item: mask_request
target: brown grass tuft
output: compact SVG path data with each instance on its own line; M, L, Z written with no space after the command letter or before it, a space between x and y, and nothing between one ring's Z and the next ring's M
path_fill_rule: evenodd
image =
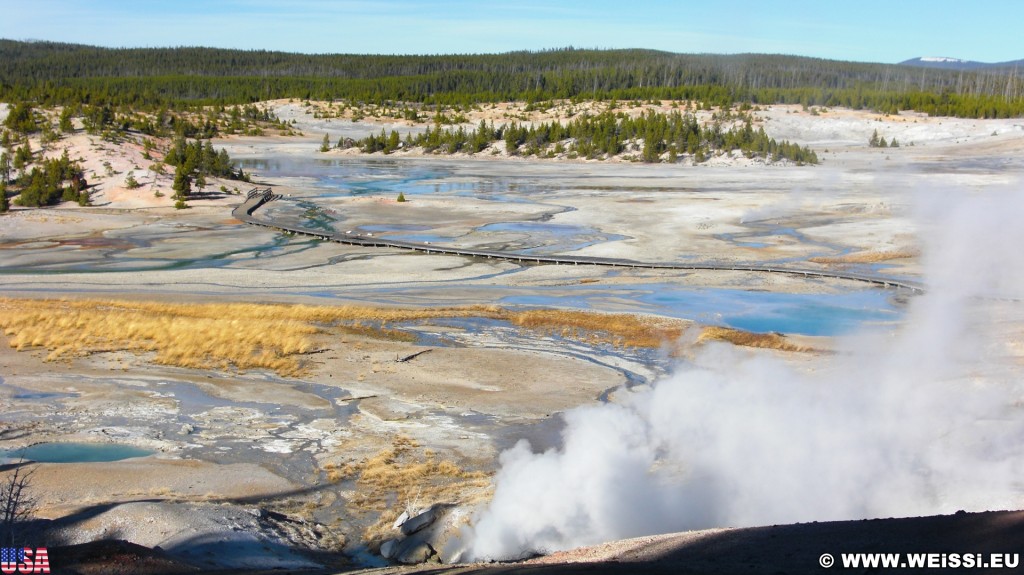
M381 326L369 326L356 323L358 324L343 326L339 329L345 333L377 339L410 343L417 341L417 336L409 332L396 329L392 329Z
M754 333L731 328L715 326L708 326L703 329L697 339L697 343L702 343L708 341L725 341L740 346L797 352L804 351L812 351L808 348L796 345L786 339L783 335L772 333Z
M613 314L577 311L544 309L542 310L514 311L508 313L508 319L513 325L556 333L561 336L594 343L610 343L619 346L654 348L679 339L688 323L682 320L627 314Z
M844 264L875 263L899 259L904 259L916 257L920 255L918 251L902 250L895 250L893 251L872 251L860 252L834 257L826 257L822 256L809 258L808 261L821 264Z
M334 466L327 471L329 479L332 470L355 478L356 490L349 504L349 511L359 515L377 517L364 531L364 542L373 546L392 536L391 526L403 510L420 508L436 503L474 503L490 495L491 484L489 474L477 471L467 471L452 461L438 458L432 451L423 449L411 439L401 436L395 439L392 446L361 462Z

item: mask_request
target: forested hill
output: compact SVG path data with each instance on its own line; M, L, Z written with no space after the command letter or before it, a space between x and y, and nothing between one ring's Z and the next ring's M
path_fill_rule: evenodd
M87 102L147 106L242 103L272 98L353 99L367 101L401 100L434 103L460 103L561 98L626 99L692 99L719 105L738 102L844 106L892 112L902 109L914 109L934 114L982 117L1024 116L1024 78L998 70L965 72L773 55L688 55L645 50L593 50L569 49L484 55L393 56L366 55L314 55L202 48L110 49L68 44L0 40L0 100L30 100L45 104Z
M951 70L966 70L993 69L1008 75L1016 75L1021 67L1024 67L1024 59L1018 60L995 63L990 63L953 58L943 57L919 57L900 62L900 65L919 67L937 68Z

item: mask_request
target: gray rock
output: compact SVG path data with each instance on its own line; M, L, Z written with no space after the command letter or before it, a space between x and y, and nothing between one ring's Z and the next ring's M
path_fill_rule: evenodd
M458 560L465 548L461 539L461 530L468 522L470 510L457 507L451 504L436 504L410 518L405 512L395 522L393 526L400 529L401 535L382 544L379 551L382 557L399 563L413 565L427 562L448 563Z
M429 544L417 537L404 539L396 545L392 552L393 559L403 564L411 565L425 563L437 554Z
M399 541L395 539L391 539L383 543L380 547L380 554L383 558L387 559L391 559L394 554L395 548L399 542Z
M399 529L409 518L409 511L403 511L395 521L392 526L392 529Z
M195 430L194 426L191 424L186 423L182 425L180 432L181 434L188 435L192 434Z
M453 506L449 504L435 504L422 513L410 518L401 524L401 532L407 536L411 535L431 525L446 511Z

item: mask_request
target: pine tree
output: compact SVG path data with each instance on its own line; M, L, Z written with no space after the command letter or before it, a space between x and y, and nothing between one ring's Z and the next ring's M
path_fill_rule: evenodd
M183 163L182 165L176 166L172 188L175 192L175 198L180 202L184 203L184 199L191 193L191 178Z
M0 181L0 213L9 211L9 201L7 197L7 185L5 181Z
M329 135L325 132L319 151L321 152L325 152L329 151L330 147Z
M24 146L19 147L15 151L13 167L23 175L26 167L32 162L33 157L33 153L31 149L30 142L26 142Z
M506 146L506 152L510 155L517 155L519 142L518 135L519 130L517 124L513 123L505 128L504 138Z
M211 142L207 140L202 149L200 171L204 174L216 174L215 168L218 161L218 154L213 147Z
M71 120L72 114L72 110L70 106L65 106L59 117L59 130L64 133L69 133L73 132L73 126Z
M4 126L15 132L27 134L37 131L38 127L35 120L32 107L24 102L15 105L9 112L7 117L4 122Z
M224 148L222 148L218 153L214 173L219 176L225 176L230 177L232 174L232 167L230 158L227 152Z
M389 136L385 145L384 152L389 154L394 151L398 149L401 142L399 134L394 130L392 130Z

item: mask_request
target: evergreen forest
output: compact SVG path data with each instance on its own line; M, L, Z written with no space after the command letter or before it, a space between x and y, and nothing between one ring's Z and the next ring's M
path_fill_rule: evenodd
M980 118L1024 116L1024 80L1012 69L989 68L973 71L931 69L900 65L861 63L778 55L746 54L737 55L677 54L650 50L591 50L568 48L548 51L474 55L403 56L360 55L314 55L191 47L114 49L59 43L0 40L0 102L30 101L37 104L130 106L139 110L217 105L244 105L267 99L286 98L327 100L338 99L370 103L398 101L444 105L558 99L624 100L649 99L700 101L712 105L791 103L809 106L840 106L891 113L910 109L934 115Z

